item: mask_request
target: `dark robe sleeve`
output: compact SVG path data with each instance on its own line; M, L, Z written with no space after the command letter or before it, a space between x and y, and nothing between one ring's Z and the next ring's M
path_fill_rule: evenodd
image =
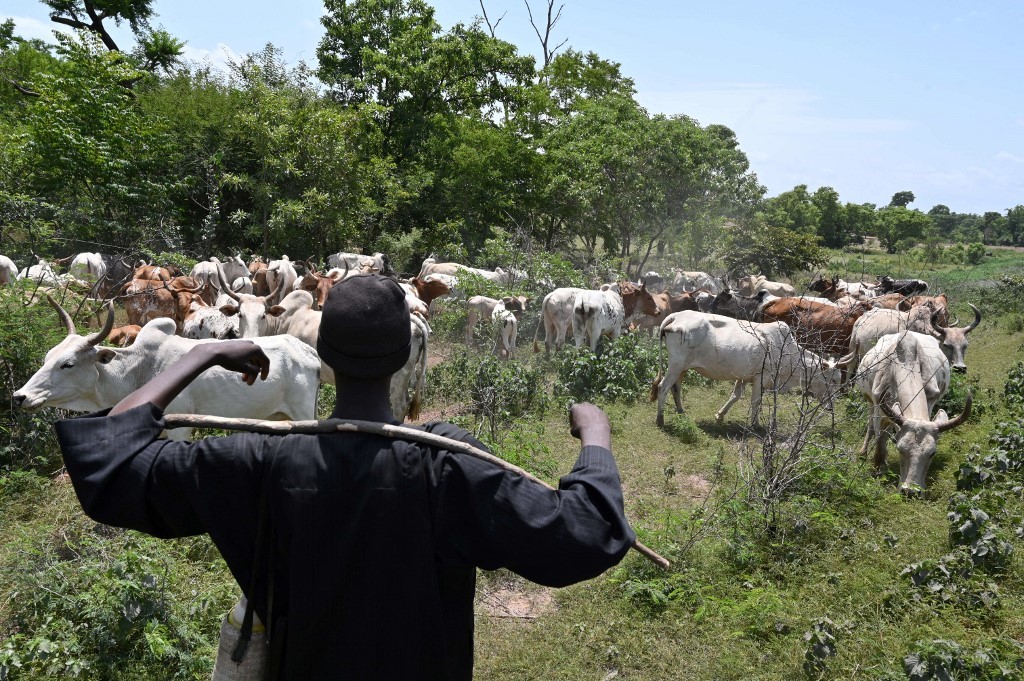
M223 533L217 529L236 521L246 525L255 524L259 478L267 437L240 435L207 439L193 443L157 439L163 428L162 412L150 403L115 416L107 416L105 412L57 422L55 426L65 463L81 505L88 516L102 523L142 531L158 537L181 537L209 532L216 541Z
M457 558L486 569L507 568L532 581L549 586L563 586L594 577L619 562L636 538L624 515L621 485L616 465L610 451L601 447L584 447L571 472L560 480L557 490L552 490L468 455L446 454L441 467L435 509L435 527L439 533L438 543ZM468 436L458 437L477 446L484 447ZM453 433L435 428L437 434L452 437Z

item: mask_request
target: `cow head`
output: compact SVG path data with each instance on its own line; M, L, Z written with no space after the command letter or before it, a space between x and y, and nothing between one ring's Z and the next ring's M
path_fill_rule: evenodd
M963 413L950 420L944 410L939 410L932 420L914 419L904 415L898 403L889 404L885 395L878 404L886 417L896 425L895 443L900 456L900 490L905 493L911 493L925 488L927 473L937 448L938 435L962 424L970 416L972 405L972 395L968 392Z
M648 291L644 283L638 288L630 282L620 282L619 285L624 310L626 317L631 316L638 308L641 314L652 316L656 316L660 313L657 303L650 291Z
M940 310L933 312L931 322L933 328L932 335L939 341L940 347L950 363L952 370L961 373L966 373L965 355L968 344L968 334L980 324L981 318L980 310L972 304L969 304L975 314L975 320L966 327L949 327L941 326L938 322Z
M222 291L235 300L237 304L227 304L220 307L221 312L227 316L239 315L239 328L238 333L240 338L253 338L268 335L268 311L284 288L285 282L284 277L278 277L277 286L268 296L259 296L233 292L220 275L220 282Z
M101 408L90 389L97 384L99 377L98 365L109 363L116 355L114 350L99 345L108 336L114 325L114 313L112 300L107 302L107 318L103 328L99 332L85 336L78 335L73 321L68 313L47 294L46 298L57 312L67 331L67 337L45 355L43 366L12 396L19 408L32 411L45 406L58 406L77 411L91 411Z

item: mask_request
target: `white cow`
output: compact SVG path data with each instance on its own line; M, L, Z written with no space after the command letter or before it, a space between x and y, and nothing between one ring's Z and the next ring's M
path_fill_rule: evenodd
M467 324L465 330L465 339L467 344L471 343L477 323L481 320L489 319L494 321L495 310L499 307L515 314L518 322L525 311L529 298L525 296L507 296L500 300L482 296L474 296L467 301Z
M417 315L410 315L411 332L412 332L410 356L405 365L391 377L390 398L393 415L399 419L417 420L419 417L421 396L426 384L426 378L428 351L428 341L431 331L429 325Z
M237 315L230 316L226 315L217 307L208 305L201 298L193 299L184 318L182 326L182 336L186 338L199 339L231 339L239 337L239 319Z
M939 311L926 304L914 306L909 312L883 308L869 310L856 321L851 334L850 349L852 360L850 364L851 372L855 369L861 359L877 342L882 337L889 334L910 331L932 336L939 342L939 346L954 371L966 373L965 354L969 343L967 335L981 322L981 312L976 306L970 305L975 314L975 321L965 327L944 327L937 323Z
M895 440L900 456L900 489L905 492L925 488L928 469L936 451L938 434L962 424L970 414L971 400L969 395L963 413L951 420L941 409L932 420L931 413L948 389L950 381L950 365L934 337L909 331L883 336L873 348L863 356L856 384L873 408L860 454L864 456L875 439L874 465L878 468L885 466L889 433L896 426Z
M98 282L104 278L107 272L107 266L104 261L101 253L84 252L76 255L71 262L68 269L68 274L76 279L86 283L91 287L95 287Z
M204 287L201 292L202 299L211 306L215 300L220 281L230 282L229 288L236 292L252 293L252 283L247 266L240 254L230 257L222 263L219 258L212 256L206 261L199 261L188 274Z
M273 331L269 329L268 310L275 305L273 301L279 297L286 284L286 278L278 277L275 282L276 286L268 296L258 296L242 293L234 293L221 278L221 293L218 299L225 295L232 299L234 303L223 304L218 307L225 315L230 316L238 315L238 333L240 338L253 338L261 336L272 335Z
M9 257L0 254L0 286L9 285L17 279L18 270L15 264Z
M820 400L827 400L831 391L840 384L841 377L838 365L798 346L788 325L782 322L756 323L724 316L693 311L682 311L668 316L660 326L659 374L652 389L651 399L657 399L657 425L664 426L663 410L668 390L672 390L677 412L682 413L679 384L683 372L692 369L702 376L715 380L736 381L732 395L715 416L720 423L733 404L740 398L747 382L752 385L750 424L757 426L764 389L786 392L794 387L806 386ZM660 370L662 345L668 350L668 365L663 375Z
M713 295L720 293L724 288L718 280L705 272L697 271L690 271L674 270L675 275L671 285L671 291L678 292L691 291L703 288Z
M46 406L61 407L75 411L95 411L111 407L144 384L198 344L222 341L185 339L174 335L175 327L173 320L162 318L147 323L130 347L122 349L99 346L114 326L113 306L109 302L107 320L102 330L88 336L78 335L70 316L51 299L69 335L47 353L42 367L12 397L22 409L33 410ZM271 359L267 380L257 380L253 386L245 385L237 373L218 367L207 370L185 388L168 406L166 412L266 419L315 419L320 362L315 352L296 339L286 336L252 339ZM191 429L184 428L167 432L172 439L186 439Z
M539 352L538 335L543 327L545 334L545 354L549 353L553 346L557 350L564 343L567 331L572 328L573 320L573 310L576 298L584 289L567 287L556 289L543 298L541 314L542 318L534 337L534 352Z
M588 342L592 352L596 352L601 335L608 335L613 341L621 335L625 314L622 298L617 292L609 291L584 291L577 295L573 307L573 337L577 347L583 347L585 342Z
M518 329L518 318L514 311L506 308L504 301L499 301L492 311L491 318L492 324L496 331L495 354L504 359L512 359L517 341Z
M43 286L59 287L61 283L50 265L47 261L40 259L37 264L23 269L17 274L17 279L22 280L27 279Z
M766 291L772 295L782 297L791 297L797 295L794 287L789 284L767 280L766 276L760 275L749 275L738 279L738 291L741 295L748 296L752 296L761 291Z
M283 255L281 259L272 261L268 264L266 277L268 286L272 292L268 299L271 304L279 303L287 294L293 290L294 284L298 276L294 267L287 255Z
M379 274L387 273L388 267L387 256L379 252L369 255L340 252L328 257L327 264L329 268L337 268L342 269L346 276L357 273L363 270Z

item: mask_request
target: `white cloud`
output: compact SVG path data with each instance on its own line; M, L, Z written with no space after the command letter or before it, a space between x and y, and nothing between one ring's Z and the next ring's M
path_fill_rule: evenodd
M0 21L5 21L8 19L13 19L15 23L15 35L27 39L39 39L50 43L54 42L53 30L57 30L66 33L72 33L71 28L58 24L39 20L35 18L29 17L5 15L0 14Z
M229 71L229 64L238 63L243 59L231 47L222 43L218 43L216 51L202 48L196 48L186 45L183 50L183 58L186 60L201 63L208 63L216 69L225 73Z
M1024 157L1016 155L1004 150L997 153L995 157L998 160L1003 160L1010 161L1014 163L1020 164L1024 163Z

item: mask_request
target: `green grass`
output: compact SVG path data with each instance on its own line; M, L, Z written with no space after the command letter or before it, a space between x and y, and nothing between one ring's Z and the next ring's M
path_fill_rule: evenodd
M804 636L820 617L835 623L835 656L826 659L820 678L853 679L904 678L903 659L924 641L951 640L971 651L998 638L1024 640L1024 578L1019 547L1006 574L997 577L1000 607L973 609L915 601L915 591L901 572L907 565L950 553L947 501L956 490L955 473L973 446L986 450L991 429L1008 416L1001 396L1008 369L1024 358L1024 334L988 313L974 334L967 357L971 377L976 377L975 414L967 424L942 436L923 496L909 499L896 493L897 454L891 446L887 471L878 476L857 456L866 419L858 396L841 397L814 431L819 454L805 457L816 464L772 508L774 524L745 500L742 452L758 446L747 427L749 391L720 425L713 418L731 391L730 384L689 380L682 391L686 415L676 415L669 399L664 430L655 426L655 405L645 399L604 404L612 423L614 448L626 496L626 512L644 542L673 561L669 571L660 571L632 551L618 568L586 583L550 592L502 573L480 573L476 637L476 679L641 679L803 679L808 646ZM0 481L0 654L5 636L34 633L13 628L30 614L45 622L45 612L25 614L26 603L52 603L36 595L26 601L25 590L76 567L102 586L106 568L130 554L142 556L165 592L168 647L145 638L121 649L125 656L107 678L163 678L174 668L181 678L204 678L216 640L216 622L236 591L207 539L166 542L99 528L83 517L69 483L43 475L6 472ZM579 446L569 435L564 407L554 398L543 413L517 417L499 437L498 448L552 484L571 468ZM984 303L982 281L1024 271L1024 256L996 249L994 256L975 269L942 269L925 276L950 291L955 309L964 317L967 302ZM484 597L508 585L526 594L546 593L552 602L529 617L508 616L484 607ZM525 344L517 359L542 372L549 386L555 382L558 363L530 353ZM798 396L778 400L783 432L792 428ZM446 396L469 391L435 390L424 406L429 413L449 404ZM457 357L458 325L452 322L450 338L435 349L446 356ZM870 255L877 272L895 261L889 256ZM11 678L48 678L39 670L12 674ZM459 417L472 427L472 416Z

